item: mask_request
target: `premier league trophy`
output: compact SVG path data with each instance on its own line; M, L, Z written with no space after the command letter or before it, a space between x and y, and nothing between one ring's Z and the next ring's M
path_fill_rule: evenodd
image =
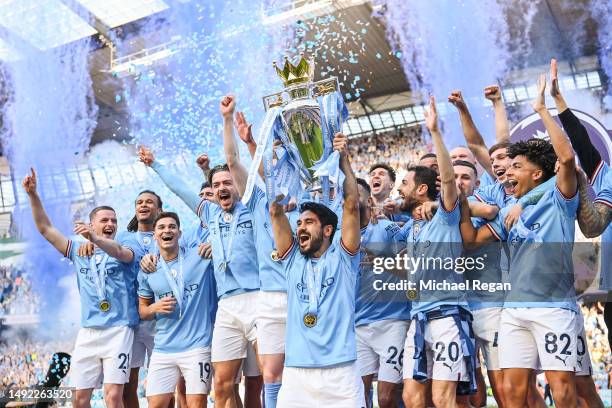
M266 115L257 140L257 150L250 169L248 183L242 202L247 202L257 181L257 171L263 159L266 182L265 189L268 199L275 199L277 194L283 194L286 198L293 197L300 198L305 189L312 190L322 187L322 203L329 205L330 182L335 185L336 193L335 201L340 201L343 174L339 170L339 155L333 152L332 145L334 134L340 131L348 115L347 109L342 99L337 78L331 77L314 83L314 64L312 60L306 60L302 54L298 65L293 65L287 57L281 70L274 61L273 65L285 88L283 91L263 97Z

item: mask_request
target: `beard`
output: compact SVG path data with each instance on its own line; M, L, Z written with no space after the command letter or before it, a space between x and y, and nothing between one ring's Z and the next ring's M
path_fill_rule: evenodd
M400 210L403 212L407 212L409 213L413 211L417 206L419 204L417 200L416 200L409 197L408 198L404 198L401 204L400 205Z
M304 249L300 246L299 245L299 250L301 254L307 257L312 257L321 247L323 243L323 236L321 232L315 236L311 235L310 240L309 246L308 247Z

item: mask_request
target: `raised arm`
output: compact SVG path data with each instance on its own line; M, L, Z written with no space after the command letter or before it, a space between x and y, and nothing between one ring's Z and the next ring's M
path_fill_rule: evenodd
M133 251L121 245L117 241L97 235L91 226L82 222L75 222L74 233L80 235L91 242L96 245L111 257L125 263L129 263L133 261L134 257Z
M455 205L458 197L453 166L449 153L442 139L438 124L438 116L435 103L435 99L432 95L430 98L429 111L424 110L425 119L425 123L431 135L437 159L441 184L441 194L442 202L446 210L450 211Z
M234 124L240 138L247 146L250 155L253 160L257 149L257 144L253 138L252 129L252 124L249 124L246 119L243 112L236 112ZM258 172L261 178L264 179L263 163L260 163L258 170Z
M577 184L576 165L574 152L570 143L562 129L553 119L545 104L545 96L546 80L545 75L541 75L538 82L538 95L532 104L534 111L538 113L543 122L548 133L555 152L558 158L560 165L557 175L557 185L561 193L566 197L574 197L577 191Z
M568 107L560 91L558 83L558 74L557 61L553 58L550 65L551 87L551 95L555 103L558 112L558 116L569 138L573 148L578 156L581 166L584 170L590 179L601 160L601 156L596 148L592 143L585 127Z
M593 203L589 197L588 192L588 183L584 174L580 171L578 177L579 203L578 214L577 218L580 229L586 238L594 238L602 234L609 224L612 219L612 208L602 203L597 202Z
M196 192L199 187L192 188L189 186L179 177L170 173L167 168L154 159L155 157L152 151L144 146L139 147L139 159L147 166L151 167L158 175L169 189L174 193L190 208L197 213L197 210L202 200L201 199Z
M282 258L283 258L292 247L294 239L290 223L284 211L283 207L284 206L278 203L283 200L284 196L278 196L274 202L271 202L269 208L271 220L273 236L276 249Z
M37 187L37 178L36 173L32 167L31 172L32 173L24 178L22 185L29 198L32 214L36 227L43 237L61 253L65 256L68 256L67 252L69 241L62 233L53 226L46 213L36 189Z
M208 180L208 176L210 172L210 161L208 156L205 152L204 154L200 154L196 159L196 163L201 170L202 170L205 180Z
M334 138L333 143L333 148L340 152L340 168L345 177L343 187L344 198L341 231L342 242L347 251L353 253L358 253L361 239L360 228L359 205L359 196L356 178L350 165L348 154L348 138L341 133L337 133Z
M502 99L502 95L500 87L496 85L486 86L484 91L485 98L491 101L494 109L495 125L496 143L500 143L510 141L510 134L508 116Z
M460 91L456 90L451 92L451 94L448 98L448 101L456 107L459 113L462 128L467 145L483 168L493 177L495 176L492 170L490 157L488 151L488 149L482 136L479 131L478 131Z
M238 193L242 196L246 188L248 176L248 171L240 161L240 156L239 149L234 136L234 124L233 119L235 108L235 99L231 94L223 98L220 104L220 109L223 119L223 145L227 164L237 189Z

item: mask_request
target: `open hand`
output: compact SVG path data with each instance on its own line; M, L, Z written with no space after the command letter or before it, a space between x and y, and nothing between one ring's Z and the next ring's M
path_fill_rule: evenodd
M439 130L438 123L438 115L435 103L435 99L433 95L430 96L429 111L425 108L423 111L425 118L425 124L427 128L430 132L436 132Z
M76 221L75 224L74 229L73 229L75 234L80 235L91 242L95 242L97 236L94 230L90 225L85 223L81 221Z
M255 144L255 142L252 133L252 125L247 122L243 112L237 112L234 116L234 124L240 138L244 143L249 144Z
M155 160L154 154L153 154L152 150L148 148L145 146L141 145L138 152L139 156L139 160L147 166L151 166Z
M539 112L544 109L546 109L545 100L546 78L544 74L540 74L537 85L538 89L538 92L536 97L532 103L532 107L535 112Z

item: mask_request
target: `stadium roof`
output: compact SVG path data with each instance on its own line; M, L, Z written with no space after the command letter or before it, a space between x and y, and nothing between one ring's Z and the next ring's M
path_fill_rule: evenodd
M123 83L108 72L112 54L103 37L135 35L130 42L133 52L142 51L151 38L138 37L139 29L148 18L162 18L174 7L181 7L190 0L0 0L0 37L9 36L14 42L41 49L47 49L92 35L102 34L99 48L92 52L91 69L95 93L100 110L98 124L92 143L111 138L126 139L129 126L125 101L115 99ZM385 28L381 22L372 16L373 6L366 0L294 0L291 6L267 18L269 24L292 22L298 19L306 20L331 13L347 30L364 33L359 40L366 52L359 55L357 63L338 55L329 55L324 64L333 66L351 78L357 75L365 79L364 89L349 105L352 114L356 115L405 107L412 104L409 94L410 89L401 67L386 38ZM542 65L552 52L571 65L582 56L593 56L597 48L597 24L588 14L589 0L577 0L569 4L548 0L541 0L538 4L531 31L532 54L525 56L526 67ZM0 40L0 59L16 55L4 42ZM519 13L507 15L511 29L515 23L519 24L524 17ZM32 18L27 20L13 18L24 13ZM364 22L368 23L367 32L363 31ZM581 39L580 46L576 46L576 37ZM167 52L161 43L159 52ZM349 93L348 83L343 91Z

